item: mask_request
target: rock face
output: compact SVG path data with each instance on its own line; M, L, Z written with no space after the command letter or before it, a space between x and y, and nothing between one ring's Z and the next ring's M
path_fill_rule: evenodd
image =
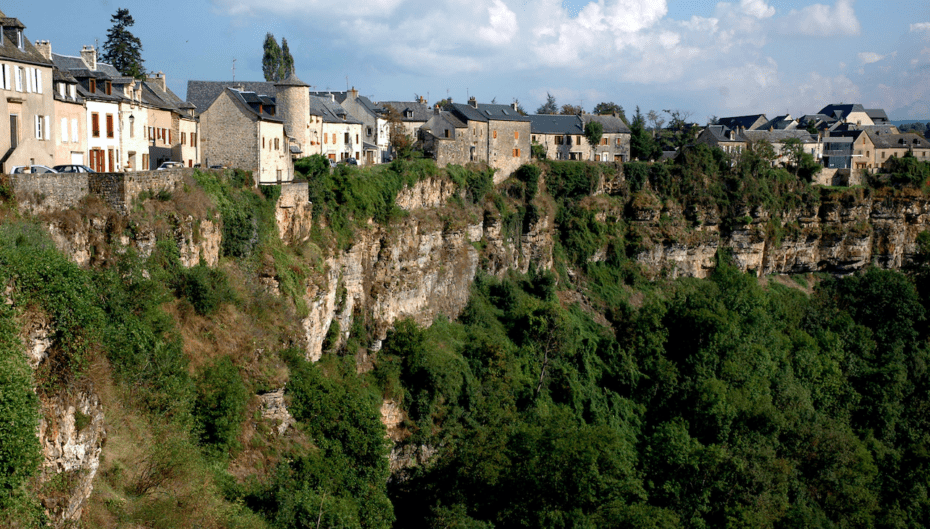
M455 318L467 304L471 284L479 268L479 253L476 246L486 244L488 259L483 265L489 273L501 274L510 268L526 271L533 260L540 268L550 268L552 261L552 227L548 218L542 217L527 233L508 238L501 230L499 220L477 218L461 219L462 209L444 209L447 202L457 191L452 183L441 179L427 179L400 193L396 202L410 215L391 226L374 225L358 233L352 247L326 260L326 277L309 288L306 296L310 314L302 321L307 343L307 358L315 362L321 357L324 338L334 321L338 321L343 340L347 336L356 313L364 314L375 339L370 347L376 351L395 321L408 317L423 325L429 325L438 314Z
M646 238L636 258L652 274L665 274L671 277L707 277L714 268L718 248L729 248L738 268L758 274L826 272L841 275L852 273L871 264L883 268L900 268L912 262L916 249L916 240L919 233L930 228L930 199L916 192L853 189L824 197L820 204L800 207L774 218L762 208L742 211L733 227L725 234L717 211L694 210L675 217L676 211L656 205L633 211L632 223ZM680 220L677 229L670 230L658 221L662 214ZM685 217L691 217L686 227Z
M55 527L62 527L80 518L83 506L93 490L93 481L99 467L101 453L106 435L103 410L99 398L88 381L82 380L75 386L59 390L56 394L40 393L41 409L38 436L44 457L40 481L45 485L42 501ZM31 367L36 370L47 358L52 343L50 322L42 315L33 314L24 319L23 333L27 358Z
M259 395L262 405L261 415L265 419L277 423L276 430L279 435L284 435L289 427L294 424L294 420L287 408L284 397L285 389L283 387L277 390Z

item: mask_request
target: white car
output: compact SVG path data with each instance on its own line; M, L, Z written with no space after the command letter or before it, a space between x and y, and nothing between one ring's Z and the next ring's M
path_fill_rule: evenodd
M162 170L174 168L185 168L183 162L171 161L166 161L161 164L156 170Z
M34 174L53 173L57 173L57 171L49 167L42 165L33 165L29 166L15 166L11 169L10 174Z

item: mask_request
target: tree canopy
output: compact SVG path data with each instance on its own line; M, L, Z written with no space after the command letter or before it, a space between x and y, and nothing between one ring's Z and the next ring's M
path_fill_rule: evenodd
M140 39L134 36L127 28L134 26L134 20L127 9L119 8L115 14L111 16L112 27L107 31L107 39L103 45L104 53L101 60L110 64L123 75L139 79L145 79L144 61L141 56L142 46Z
M539 107L536 112L538 114L558 114L558 107L554 96L547 92L546 102Z
M269 32L266 35L263 47L263 56L262 63L263 73L266 81L272 82L279 81L286 79L290 74L294 73L294 60L289 50L286 39L282 39L282 46L279 46L273 34Z

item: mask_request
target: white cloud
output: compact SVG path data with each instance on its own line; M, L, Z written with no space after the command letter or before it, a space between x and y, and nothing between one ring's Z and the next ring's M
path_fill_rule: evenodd
M930 32L930 22L923 23L918 23L910 24L910 28L909 28L911 32Z
M880 61L886 57L874 52L860 52L858 55L859 60L864 64L871 64Z
M775 13L775 8L768 5L765 0L741 0L740 5L740 10L744 13L755 18L762 19L772 17Z
M798 10L793 10L779 20L778 27L781 33L791 35L802 35L820 37L847 36L858 36L861 32L861 25L855 13L854 6L854 0L837 0L833 6L822 4L813 4Z
M501 0L494 0L493 5L489 6L488 10L490 25L479 30L479 36L490 44L495 45L500 45L508 43L516 32L518 28L517 19L515 13L508 8Z

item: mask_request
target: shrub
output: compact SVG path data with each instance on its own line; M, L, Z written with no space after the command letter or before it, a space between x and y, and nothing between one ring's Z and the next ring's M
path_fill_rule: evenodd
M197 378L196 401L192 411L198 427L201 444L210 445L222 450L236 447L236 439L242 423L249 398L249 394L238 370L227 356L200 370Z
M188 269L181 269L176 285L176 293L187 298L197 313L204 316L213 313L222 303L233 301L233 294L226 275L223 271L209 267L201 263Z

